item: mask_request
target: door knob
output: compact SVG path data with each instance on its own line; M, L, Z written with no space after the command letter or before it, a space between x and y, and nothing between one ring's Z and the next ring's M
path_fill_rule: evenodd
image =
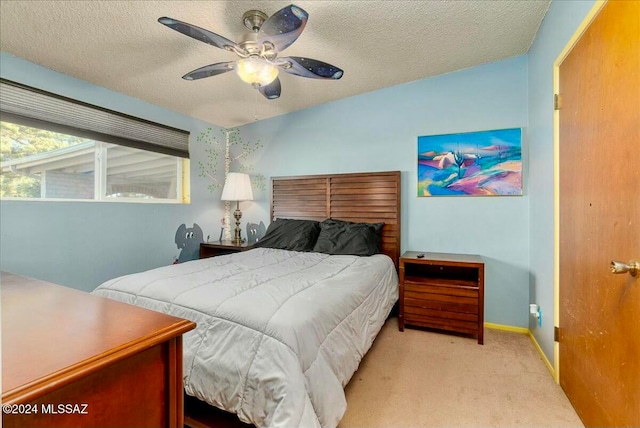
M629 272L632 276L636 276L640 270L640 264L638 261L632 260L627 263L616 261L615 260L611 262L610 267L611 272L615 274L621 274Z

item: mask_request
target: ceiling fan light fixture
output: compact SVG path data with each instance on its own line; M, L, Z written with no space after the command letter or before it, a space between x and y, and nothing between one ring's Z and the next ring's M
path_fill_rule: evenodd
M245 82L255 86L266 86L275 80L278 75L278 68L263 59L256 57L250 57L248 58L242 59L237 62L236 69L238 76Z
M317 60L305 57L278 57L281 53L297 40L304 29L309 17L308 13L301 8L292 4L279 10L270 16L260 11L254 10L247 11L243 16L243 22L250 32L246 32L241 42L237 43L211 31L173 18L162 17L157 20L169 28L199 41L234 53L240 58L234 61L220 62L203 66L184 75L183 79L191 81L219 75L234 69L243 81L252 85L261 95L270 100L279 98L281 93L281 83L278 77L280 69L289 74L306 78L339 80L343 75L343 71L336 66Z

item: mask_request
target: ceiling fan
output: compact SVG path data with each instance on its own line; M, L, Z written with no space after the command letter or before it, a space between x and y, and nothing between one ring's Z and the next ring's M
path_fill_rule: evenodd
M278 54L295 42L305 27L309 13L294 5L290 5L276 12L270 17L258 10L250 10L243 15L243 23L250 31L242 42L236 43L211 31L168 17L159 17L158 22L170 28L195 39L219 48L236 53L240 60L210 64L187 73L182 78L186 80L195 80L218 75L235 69L241 79L255 87L266 99L277 99L281 93L281 85L278 76L279 70L301 77L336 80L341 78L344 72L340 68L318 60L298 56L278 57Z

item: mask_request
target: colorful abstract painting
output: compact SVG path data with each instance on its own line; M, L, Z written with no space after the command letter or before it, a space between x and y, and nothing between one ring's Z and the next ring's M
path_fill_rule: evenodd
M461 196L522 195L521 128L418 137L418 196Z

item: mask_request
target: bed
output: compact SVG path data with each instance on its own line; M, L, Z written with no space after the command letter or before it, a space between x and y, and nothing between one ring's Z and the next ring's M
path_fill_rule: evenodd
M271 217L274 224L284 222L330 222L334 219L357 224L380 225L380 254L362 256L262 247L238 253L169 266L110 280L96 289L95 294L156 310L196 322L197 328L184 336L184 370L185 392L209 404L236 414L241 421L267 427L336 427L347 407L343 390L371 345L397 299L397 266L400 249L400 172L384 172L271 178Z

